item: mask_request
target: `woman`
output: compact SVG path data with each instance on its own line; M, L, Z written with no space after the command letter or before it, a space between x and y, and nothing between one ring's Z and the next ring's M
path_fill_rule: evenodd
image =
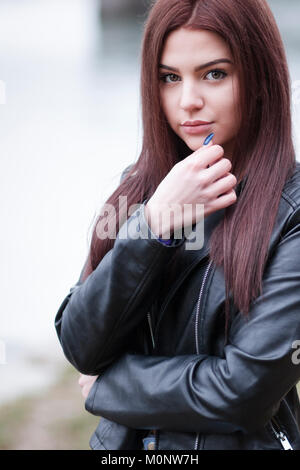
M80 380L86 396L86 410L102 418L89 444L95 449L300 449L300 409L296 386L300 378L300 366L295 357L295 346L300 338L300 167L296 162L291 134L290 81L283 44L272 13L265 0L157 0L151 10L145 28L143 44L141 84L144 134L142 151L138 161L126 170L120 185L108 200L121 220L117 225L117 239L99 237L99 226L104 220L109 227L111 219L100 215L95 227L89 255L79 280L61 305L56 317L56 329L66 357L83 375ZM187 247L192 232L187 230L178 238L179 229L200 226L204 216L204 242L200 248ZM142 204L131 215L118 205L119 196L127 196L127 206ZM168 218L170 206L181 209ZM184 204L190 205L189 217L185 218Z

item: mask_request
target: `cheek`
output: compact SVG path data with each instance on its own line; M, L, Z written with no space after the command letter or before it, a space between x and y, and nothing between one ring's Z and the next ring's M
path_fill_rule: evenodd
M231 86L227 86L220 94L216 94L214 98L215 98L215 104L218 114L219 119L225 126L229 128L233 127L235 128L238 124L239 119L237 109L238 101L238 97L236 91L235 93Z
M218 110L220 112L224 111L224 113L230 111L234 108L235 104L234 96L231 87L226 87L218 93L217 92L214 96L215 103Z
M171 125L172 123L172 119L173 121L176 116L175 109L176 108L175 103L176 102L174 94L170 93L170 90L162 93L161 94L161 98L162 108L167 120Z

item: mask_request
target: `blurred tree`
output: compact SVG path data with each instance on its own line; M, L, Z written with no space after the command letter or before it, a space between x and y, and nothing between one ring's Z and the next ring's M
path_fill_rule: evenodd
M121 15L126 15L130 16L138 14L145 14L149 7L152 2L151 0L100 0L101 6L101 13L103 18L111 16Z

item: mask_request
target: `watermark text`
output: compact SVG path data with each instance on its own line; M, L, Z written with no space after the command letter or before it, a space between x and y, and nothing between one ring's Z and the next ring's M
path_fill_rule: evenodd
M155 239L160 238L164 240L178 240L185 239L185 248L188 250L198 250L202 248L204 243L204 204L172 204L159 207L153 212L146 217L144 204L133 204L128 209L126 196L119 196L118 203L118 211L113 204L105 203L101 209L96 227L96 233L98 238L102 240L107 239Z

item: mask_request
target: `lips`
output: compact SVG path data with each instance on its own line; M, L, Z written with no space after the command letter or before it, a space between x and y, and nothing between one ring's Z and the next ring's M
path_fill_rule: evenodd
M213 123L213 122L209 123L205 121L201 121L197 120L199 121L186 121L186 122L182 124L182 132L185 134L192 136L200 136L205 137L205 133L207 135L213 131L212 127Z
M202 121L198 120L196 121L187 121L182 124L182 126L187 127L193 127L201 125L205 125L212 124L212 122Z

